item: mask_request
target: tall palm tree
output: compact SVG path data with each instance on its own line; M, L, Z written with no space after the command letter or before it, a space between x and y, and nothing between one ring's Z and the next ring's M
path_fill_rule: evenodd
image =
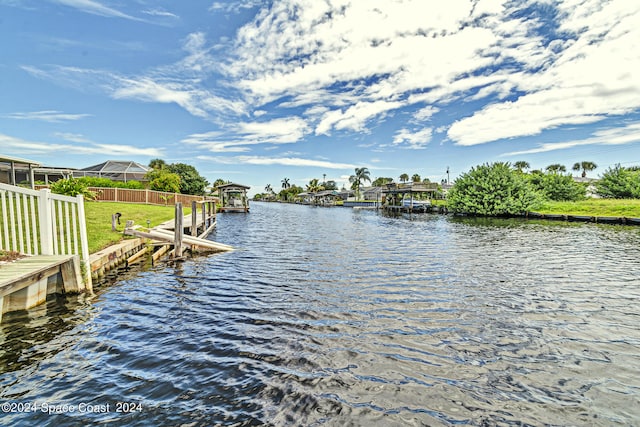
M159 158L155 158L150 161L149 166L150 168L159 170L161 169L165 169L167 166L166 162L163 160Z
M283 189L287 189L290 188L289 178L286 178L286 177L281 181L282 183L282 187Z
M316 193L325 189L324 188L321 184L320 186L319 180L314 178L315 179L310 180L309 184L307 184L307 192L312 193Z
M554 164L547 166L546 169L548 172L555 173L561 173L566 172L566 168L564 165L558 164Z
M404 183L408 181L409 179L409 175L405 173L404 173L399 176L399 180Z
M574 171L578 171L582 170L582 178L586 177L586 175L587 171L591 171L597 168L597 166L594 162L588 161L583 161L579 163L575 163L572 168Z
M516 161L513 166L514 168L520 172L530 169L530 165L528 162L524 161Z
M355 174L349 177L349 182L352 183L352 187L356 192L356 199L359 199L359 195L360 187L364 181L371 182L370 173L366 167L361 168L355 168Z

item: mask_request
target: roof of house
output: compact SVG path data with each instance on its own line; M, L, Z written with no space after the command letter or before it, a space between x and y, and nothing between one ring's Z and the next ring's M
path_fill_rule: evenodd
M80 170L87 171L105 173L132 173L145 174L151 169L136 162L128 161L109 160L102 163L84 168Z
M25 159L9 156L4 155L0 155L0 162L7 163L11 163L36 166L41 166L41 162Z
M251 188L250 186L234 183L228 183L226 184L218 185L217 188L220 189L224 190L239 189L247 189L247 190Z

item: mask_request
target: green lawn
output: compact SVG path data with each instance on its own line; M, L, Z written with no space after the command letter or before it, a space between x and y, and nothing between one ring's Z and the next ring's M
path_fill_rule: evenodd
M545 202L537 209L533 209L536 212L547 214L587 215L590 216L604 217L608 216L615 217L629 217L640 218L640 199L587 199L583 201L573 202Z
M174 206L162 206L108 202L91 202L87 201L85 204L85 212L87 224L87 229L89 245L89 252L94 253L112 244L121 241L124 237L123 232L127 220L133 220L135 224L141 225L146 228L149 219L151 228L174 218ZM111 218L114 213L121 213L120 224L115 232L111 230ZM184 207L184 214L186 215L190 213L192 209Z

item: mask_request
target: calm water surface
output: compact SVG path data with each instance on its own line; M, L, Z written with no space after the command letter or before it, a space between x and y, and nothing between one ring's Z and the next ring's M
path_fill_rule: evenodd
M0 425L82 426L92 424L198 426L225 425L379 426L525 425L628 426L640 424L640 228L496 220L475 220L429 215L393 218L371 211L253 203L251 214L220 215L213 239L236 246L238 250L122 275L111 284L101 287L95 300L59 299L28 313L6 316L0 330L0 401L22 412L0 412Z

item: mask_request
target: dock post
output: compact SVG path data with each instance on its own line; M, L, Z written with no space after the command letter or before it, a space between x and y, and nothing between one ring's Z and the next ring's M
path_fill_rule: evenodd
M184 230L183 227L183 211L181 202L177 202L175 206L175 224L174 231L175 235L174 240L174 258L182 257L182 243Z
M206 210L205 208L206 206L204 202L200 204L201 208L202 229L203 234L204 232L207 228L206 215Z
M191 236L198 236L197 221L197 202L192 200L191 226Z

